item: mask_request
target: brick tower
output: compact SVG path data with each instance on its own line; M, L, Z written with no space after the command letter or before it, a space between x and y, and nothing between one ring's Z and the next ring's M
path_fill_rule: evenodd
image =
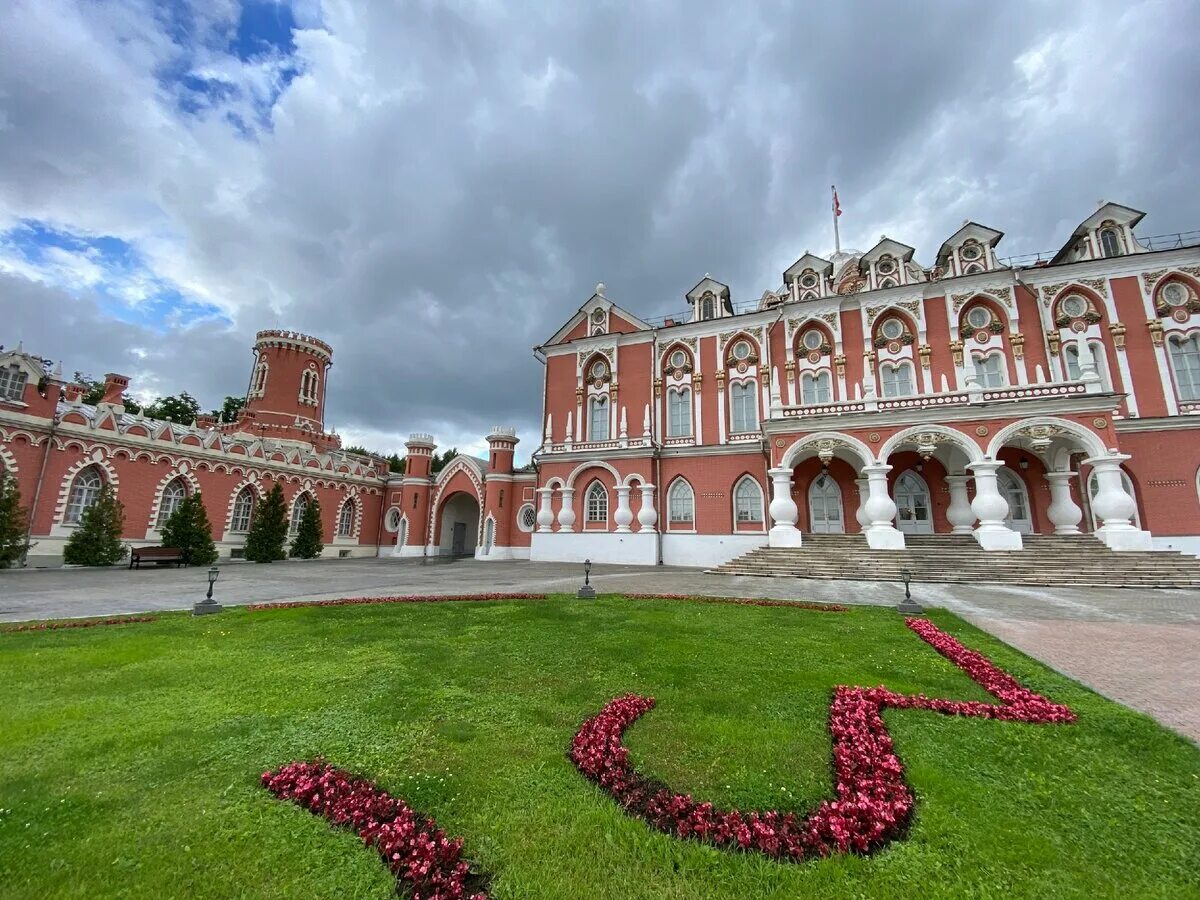
M327 374L332 362L332 348L318 338L292 331L280 330L258 331L254 348L255 360L251 374L246 406L233 430L251 433L275 440L295 440L313 444L322 449L340 448L340 438L323 430Z
M489 455L485 491L484 516L492 519L494 523L489 558L510 558L511 529L514 518L514 507L520 505L514 492L513 481L515 447L518 442L515 427L494 426L487 436ZM485 527L485 546L487 544Z

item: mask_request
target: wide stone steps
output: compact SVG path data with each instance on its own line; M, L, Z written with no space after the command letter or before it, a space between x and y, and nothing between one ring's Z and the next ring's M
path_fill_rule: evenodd
M1025 535L1021 551L984 551L970 535L907 535L904 550L873 550L867 547L864 535L804 535L802 548L760 548L709 571L716 574L833 579L899 581L902 571L907 569L915 582L973 583L980 582L1049 586L1084 585L1115 587L1182 588L1200 587L1200 559L1172 551L1116 554L1092 536Z

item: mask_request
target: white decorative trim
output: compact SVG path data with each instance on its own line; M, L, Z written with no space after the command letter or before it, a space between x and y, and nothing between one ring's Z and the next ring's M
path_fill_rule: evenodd
M163 495L166 487L177 478L183 478L189 489L187 497L201 491L200 484L192 472L192 466L186 461L180 461L160 479L155 491L151 506L150 516L146 528L147 533L160 530L158 522Z
M0 444L0 471L15 478L18 475L19 469L15 456L2 444Z
M73 528L75 523L65 523L64 520L71 488L78 473L84 469L94 465L100 468L104 473L105 484L111 488L116 496L119 490L119 478L115 469L106 459L101 449L95 448L91 453L70 466L64 474L61 484L53 521L55 526L64 526L68 528Z
M266 491L259 482L257 473L251 472L248 477L244 479L233 488L228 501L224 529L222 533L225 537L231 534L243 534L247 532L232 532L232 519L237 499L245 488L249 488L256 494L256 504L265 499Z
M364 507L357 491L351 489L339 503L334 525L334 538L352 539L357 543L360 537ZM348 502L354 505L354 512L351 533L347 535L340 534L340 522L343 508Z
M890 437L882 446L878 455L878 463L885 464L899 445L917 436L926 434L939 436L946 439L967 455L970 463L983 461L983 452L978 443L962 432L939 424L929 425L916 425L905 428Z

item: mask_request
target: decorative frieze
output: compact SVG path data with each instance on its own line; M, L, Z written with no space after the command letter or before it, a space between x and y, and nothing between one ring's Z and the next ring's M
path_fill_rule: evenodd
M1014 308L1012 289L1004 286L1004 288L982 288L975 291L951 295L953 312L957 313L968 301L977 296L983 295L996 300L1010 310Z

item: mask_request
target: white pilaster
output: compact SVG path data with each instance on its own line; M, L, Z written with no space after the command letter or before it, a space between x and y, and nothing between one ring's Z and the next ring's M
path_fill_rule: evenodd
M1075 473L1069 472L1047 472L1045 476L1049 485L1051 502L1047 510L1047 516L1055 527L1055 534L1064 535L1080 534L1079 524L1083 514L1081 509L1074 501L1071 494L1071 483Z
M870 549L903 549L905 545L904 535L892 524L897 512L897 508L888 491L887 474L892 468L888 463L866 465L862 471L868 482L869 497L865 506L865 511L868 522L867 529L867 542Z
M1121 463L1131 458L1128 454L1113 453L1103 457L1096 457L1085 460L1085 464L1092 466L1097 480L1098 490L1092 501L1092 509L1102 523L1095 533L1109 548L1118 551L1147 551L1152 549L1151 532L1138 529L1131 521L1136 509L1136 502L1125 489L1121 471Z
M768 543L769 547L801 547L802 537L795 524L798 518L798 509L791 496L792 476L792 468L773 468L767 471L772 481L772 498L768 508L772 521Z
M1005 464L995 460L985 460L970 464L968 468L974 477L975 497L971 504L971 510L980 521L973 533L983 550L1022 550L1022 535L1003 524L1009 513L1009 505L999 491L996 472Z
M972 509L967 489L967 484L970 479L968 475L948 475L945 479L949 490L950 502L947 512L947 518L951 525L953 534L972 534L976 516Z

